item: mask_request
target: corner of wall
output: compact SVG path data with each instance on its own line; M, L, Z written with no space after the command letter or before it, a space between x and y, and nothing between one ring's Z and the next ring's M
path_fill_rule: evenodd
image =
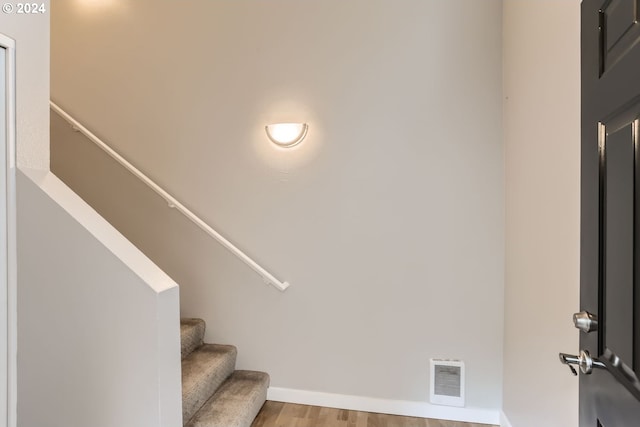
M500 411L500 427L513 427L507 417L504 411Z
M580 9L578 0L568 1L541 0L533 2L505 0L503 4L503 126L506 172L506 245L504 309L503 394L501 426L510 427L512 421L520 427L552 426L571 427L578 424L578 383L561 370L555 355L564 348L578 348L578 335L571 325L570 316L579 306L580 228ZM521 362L533 348L543 355L535 371L522 369ZM535 333L530 332L531 317L537 319ZM540 316L539 308L544 306L544 316Z

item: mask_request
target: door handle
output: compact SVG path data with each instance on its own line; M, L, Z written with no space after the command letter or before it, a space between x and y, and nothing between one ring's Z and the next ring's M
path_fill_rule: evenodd
M573 314L573 322L575 327L586 333L592 332L598 330L598 320L597 316L585 311L577 313Z
M563 353L559 353L560 362L568 366L573 374L578 375L573 365L579 365L580 370L583 374L588 375L592 373L594 367L601 368L605 368L605 365L596 358L591 357L591 356L587 350L582 350L579 356L571 355Z

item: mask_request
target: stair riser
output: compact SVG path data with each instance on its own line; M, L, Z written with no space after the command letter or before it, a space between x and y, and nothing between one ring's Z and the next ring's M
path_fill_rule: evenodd
M186 427L250 427L253 421L266 400L269 383L269 376L263 372L241 371L236 371L203 406Z
M225 380L232 374L235 369L236 356L237 352L235 347L205 344L186 358L182 363L183 399L183 423L187 422L216 391Z
M200 319L181 319L181 356L183 360L196 349L200 347L203 343L204 335L206 326L204 321Z

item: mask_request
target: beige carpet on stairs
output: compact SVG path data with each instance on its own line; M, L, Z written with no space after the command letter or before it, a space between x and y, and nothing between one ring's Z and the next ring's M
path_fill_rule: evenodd
M183 423L185 427L250 427L257 414L265 401L269 382L269 375L263 372L245 371L235 371L237 351L232 345L204 344L205 321L198 319L181 319L182 386L183 406Z

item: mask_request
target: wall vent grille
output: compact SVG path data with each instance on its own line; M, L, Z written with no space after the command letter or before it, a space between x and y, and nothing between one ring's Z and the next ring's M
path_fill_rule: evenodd
M464 362L459 360L445 359L430 359L430 402L434 404L442 405L463 407L465 404L465 371Z

